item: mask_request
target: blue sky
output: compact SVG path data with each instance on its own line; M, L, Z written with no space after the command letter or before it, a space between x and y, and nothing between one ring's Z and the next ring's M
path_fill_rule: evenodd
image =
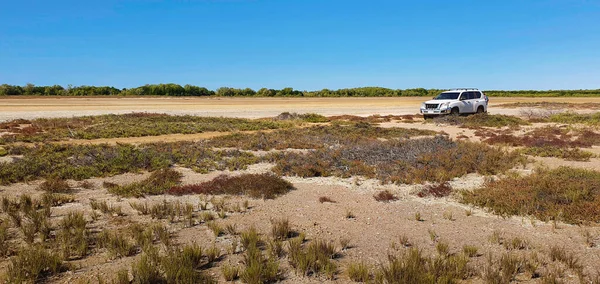
M222 86L260 88L292 87L302 90L332 89L365 86L379 86L393 88L431 88L476 87L483 89L581 89L600 88L600 1L592 0L443 0L399 1L377 0L237 0L124 1L0 0L0 83L48 85L108 85L120 88L156 83L194 84L214 89Z

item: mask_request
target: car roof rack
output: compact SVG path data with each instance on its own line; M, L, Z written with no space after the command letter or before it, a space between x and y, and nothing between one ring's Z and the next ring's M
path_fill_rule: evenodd
M479 90L476 88L452 88L454 89L449 89L454 91L459 90Z

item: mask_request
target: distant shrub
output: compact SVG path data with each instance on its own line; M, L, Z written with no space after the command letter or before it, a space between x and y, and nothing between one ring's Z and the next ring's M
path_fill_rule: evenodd
M274 120L301 120L307 122L313 123L317 123L328 122L329 120L328 118L322 115L314 113L299 114L295 113L284 112L274 117Z
M221 175L210 181L199 184L173 187L166 192L174 195L193 194L220 194L243 195L247 195L254 198L259 198L272 199L288 192L294 188L292 184L273 174L266 173L264 174L245 174L237 176L233 176Z

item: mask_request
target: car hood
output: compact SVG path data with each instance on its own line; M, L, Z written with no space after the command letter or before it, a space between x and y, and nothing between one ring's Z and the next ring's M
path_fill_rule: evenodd
M440 104L449 102L453 102L457 100L430 100L423 103L430 104Z

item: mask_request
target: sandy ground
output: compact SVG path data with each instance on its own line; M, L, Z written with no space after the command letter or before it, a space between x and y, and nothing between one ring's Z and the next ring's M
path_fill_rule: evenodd
M349 239L351 248L340 252L340 273L335 281L297 276L286 262L282 261L286 283L345 283L350 282L344 271L345 263L362 259L372 265L382 264L393 249L389 246L405 235L413 246L417 246L429 255L435 254L436 241L448 242L451 253L459 253L464 245L477 246L481 255L472 260L472 266L484 265L488 253L498 256L508 251L501 245L490 242L491 234L500 234L506 243L517 237L528 242L528 248L514 253L529 255L535 252L543 259L552 245L562 247L578 256L586 273L595 274L600 266L600 226L582 227L560 223L553 224L526 217L502 218L480 209L461 204L453 197L437 199L419 198L413 194L423 185L381 185L378 181L359 178L304 178L288 177L297 189L275 200L256 200L230 196L226 203L231 206L249 200L251 208L241 213L230 212L225 219L216 220L221 225L235 224L240 231L253 226L267 236L270 231L270 220L283 217L289 219L295 231L306 233L309 240L318 238L337 242L343 238ZM285 111L303 113L313 112L325 115L415 114L424 98L255 98L116 98L1 98L0 103L0 121L18 118L62 117L108 113L157 112L213 116L260 117L274 116ZM156 221L138 214L130 207L129 202L161 202L165 200L194 204L197 208L200 199L196 196L156 196L140 199L114 197L101 186L103 181L125 184L145 178L149 173L130 174L88 180L95 185L92 189L79 189L75 194L76 201L53 209L53 223L59 220L68 212L78 209L90 214L89 199L105 200L110 204L122 207L126 217L102 216L92 229L112 228L124 222L150 223ZM51 280L56 283L97 283L97 275L110 281L118 269L129 268L139 256L111 260L104 252L74 262L76 269ZM233 237L229 235L215 237L205 224L186 228L182 223L169 224L176 242L182 244L197 243L207 248L215 244L224 254L231 245ZM472 130L433 124L390 122L380 126L428 129L447 133L453 139L464 136L473 141L479 141ZM494 108L494 104L517 102L550 101L583 103L588 102L600 102L600 98L492 98L490 113L517 114L522 110ZM209 180L222 173L231 174L269 172L271 164L257 164L244 171L201 174L182 168L176 169L184 174L183 184L191 184ZM527 174L537 165L552 167L564 165L600 170L600 159L594 158L589 162L570 162L553 158L535 158L535 163L515 170ZM16 197L26 193L38 198L42 194L37 188L42 181L0 186L0 196ZM113 140L103 142L143 143L159 140L164 141L193 140L214 137L215 133L141 137L148 140ZM452 188L469 190L481 186L486 178L474 173L451 181ZM374 200L373 195L384 188L399 196L398 202L382 203ZM241 266L242 254L226 255L222 262ZM592 233L594 246L589 248L583 233L584 229ZM570 283L578 283L577 276L567 273L564 278ZM322 196L330 197L336 203L321 203L317 200ZM216 267L208 270L210 274L220 278L220 270ZM6 269L8 261L1 261L0 270ZM415 221L416 212L422 215L422 221ZM356 218L345 218L349 210ZM596 147L590 150L599 155L600 149Z
M376 114L385 115L391 114L396 115L415 114L419 112L420 104L429 98L421 97L381 98L212 98L168 98L158 97L136 98L127 97L121 98L104 98L100 97L88 98L52 98L36 97L20 98L0 98L0 121L4 121L19 118L30 119L44 117L67 117L87 115L111 114L118 114L136 112L151 112L184 115L240 117L249 118L270 117L275 116L283 112L310 113L316 113L328 116L333 115L351 114L364 116ZM516 98L491 98L489 112L493 114L519 114L520 110L513 108L494 108L495 105L518 102L541 102L539 101L580 103L593 102L600 103L600 98Z

